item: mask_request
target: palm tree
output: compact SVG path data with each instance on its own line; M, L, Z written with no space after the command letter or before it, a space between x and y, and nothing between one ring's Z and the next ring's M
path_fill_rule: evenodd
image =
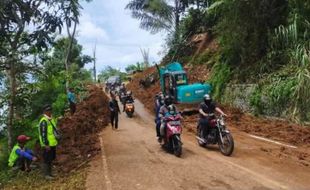
M149 31L152 33L156 33L160 31L166 31L170 33L177 33L179 27L180 21L180 15L185 9L188 5L187 0L173 0L173 3L168 0L131 0L125 8L132 11L132 16L137 19L141 21L140 27Z

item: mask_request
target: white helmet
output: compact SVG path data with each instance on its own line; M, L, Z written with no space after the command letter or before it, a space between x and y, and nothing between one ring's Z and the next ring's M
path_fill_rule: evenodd
M204 98L205 101L212 100L210 95L209 94L205 94L203 98Z

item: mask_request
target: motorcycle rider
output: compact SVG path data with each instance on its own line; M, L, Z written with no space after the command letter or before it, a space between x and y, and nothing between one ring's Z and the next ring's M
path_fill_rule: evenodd
M159 112L162 105L163 107L164 103L164 97L162 93L163 92L161 92L157 94L155 98L155 117L156 131L156 135L158 139L159 140L161 136L160 133L160 127L161 123L160 121Z
M120 85L119 94L119 98L122 104L124 105L125 103L124 99L126 98L124 98L126 95L126 91L127 91L124 83L122 83L121 87Z
M121 87L120 85L119 93L122 94L122 93L126 94L126 88L124 83L122 83Z
M162 138L163 138L165 134L165 130L166 124L164 120L164 118L169 110L168 111L168 107L172 104L172 100L170 96L165 96L164 103L164 105L160 107L159 113L159 117L161 122L160 129L160 138L159 136L158 140L161 144L162 140Z
M201 126L203 131L203 137L207 137L208 133L209 135L210 127L209 122L213 119L215 119L215 112L217 112L224 116L228 116L218 107L217 106L215 102L214 102L209 94L205 94L203 99L205 100L200 104L199 111L200 115L199 126Z
M132 98L132 93L133 92L129 91L125 94L127 95L124 97L123 103L124 101L123 106L123 113L125 111L126 103L128 102L133 103L134 101L133 96Z

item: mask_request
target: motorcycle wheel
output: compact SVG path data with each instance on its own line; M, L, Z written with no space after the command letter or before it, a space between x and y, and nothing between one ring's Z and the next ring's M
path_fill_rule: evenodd
M127 116L130 118L134 117L133 116L133 113L131 112L126 112Z
M203 136L203 131L202 131L200 126L198 126L197 132L197 136L201 138L205 138ZM206 146L206 143L198 139L197 140L197 141L199 145L199 146L204 147Z
M222 143L219 139L219 145L221 153L226 156L230 156L233 152L234 148L234 141L232 135L229 133L224 136L223 135L223 139L224 143Z
M182 143L177 139L179 138L174 137L173 140L173 151L175 156L180 157L182 153Z

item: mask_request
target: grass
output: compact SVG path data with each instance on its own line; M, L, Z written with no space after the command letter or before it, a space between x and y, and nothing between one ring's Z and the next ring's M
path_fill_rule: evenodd
M39 170L35 170L29 173L22 172L18 172L14 174L10 172L6 172L7 176L4 182L0 182L0 189L9 190L21 190L28 189L57 190L74 190L85 189L86 173L87 175L86 168L83 168L73 173L62 175L61 175L54 180L52 181L48 181L44 179L44 178Z

